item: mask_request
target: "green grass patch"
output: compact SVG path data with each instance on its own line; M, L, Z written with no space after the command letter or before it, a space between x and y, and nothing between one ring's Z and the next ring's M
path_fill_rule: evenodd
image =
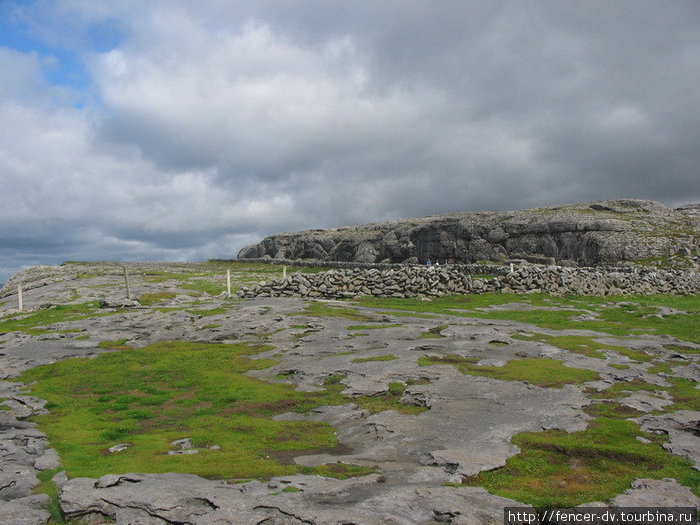
M188 343L158 343L144 348L100 355L94 359L71 359L27 371L18 380L37 383L30 387L33 394L47 400L50 413L36 418L58 451L69 475L95 477L108 473L143 472L188 472L215 478L261 478L298 472L300 467L293 465L281 465L266 456L275 451L296 451L336 446L336 440L329 425L310 422L274 422L269 416L286 411L302 402L312 405L322 400L322 396L297 393L288 385L265 382L245 375L247 370L264 368L275 363L271 360L252 360L247 357L269 348L240 345L207 345ZM171 441L188 436L201 453L193 455L168 455ZM122 453L110 454L105 449L122 441L131 445ZM220 450L206 448L216 444Z
M168 301L178 295L174 292L168 291L163 291L161 292L145 293L140 296L138 300L141 305L148 306Z
M444 324L429 329L421 334L420 339L433 338L441 338L446 337L441 334L441 331L446 329L449 325Z
M32 335L39 335L52 332L46 327L55 323L82 320L91 317L102 315L110 315L103 313L99 315L97 302L87 302L89 303L61 305L36 311L28 314L13 314L0 322L0 333L19 331Z
M205 317L224 314L229 310L224 307L216 307L218 308L202 309L191 309L186 311L194 315Z
M670 375L673 373L672 369L670 364L666 362L657 362L648 368L648 373L653 374L657 374L664 373Z
M385 355L371 356L370 357L358 358L352 360L352 363L361 363L379 361L389 361L397 359L397 356L389 354Z
M341 382L346 376L342 374L332 374L325 378L323 382L323 385L327 386L332 385L337 385L341 383Z
M121 338L114 340L108 340L102 341L98 344L98 348L109 349L128 350L134 347L130 345L126 345L127 339L125 338Z
M575 353L585 355L592 358L605 359L605 354L600 350L610 350L626 356L632 360L638 362L643 362L653 360L654 356L619 345L612 345L603 343L595 342L593 337L576 335L554 336L538 333L525 335L521 334L515 334L513 338L523 340L534 340L548 344Z
M673 404L664 408L664 412L672 412L680 410L685 410L700 411L700 391L696 388L697 382L684 378L676 378L672 377L667 379L672 385L667 389L673 400Z
M640 417L645 413L634 408L611 401L600 401L598 402L594 402L584 408L584 411L595 418L600 417L623 419Z
M370 325L366 324L358 325L352 325L347 327L348 330L357 330L361 331L370 330L390 328L399 327L403 325L396 323L392 324L374 324Z
M225 281L225 275L223 278L218 275L216 279L200 278L195 278L183 281L179 285L179 287L184 289L207 294L212 296L216 296L228 290L227 289ZM232 287L232 293L235 293L236 290Z
M620 370L624 370L629 369L629 365L614 363L609 363L608 366Z
M569 367L557 360L545 358L538 358L518 359L509 361L502 367L476 365L478 358L464 357L452 354L447 356L424 356L418 359L418 365L422 366L441 365L447 364L452 365L463 374L484 376L509 381L527 381L535 385L543 387L559 388L566 384L579 384L598 379L598 374L593 371Z
M600 345L587 336L553 336L537 333L533 334L517 334L513 335L514 339L529 341L539 341L571 352L580 354L599 359L604 359L607 357L599 349L609 347L612 345Z
M636 478L674 478L700 495L700 473L694 470L689 460L670 454L661 447L659 436L642 432L636 424L620 418L634 416L625 414L624 410L609 406L596 409L609 415L599 416L584 431L569 433L558 430L519 433L511 440L522 452L510 458L503 467L465 479L463 484L482 486L492 493L531 505L540 510L555 508L567 508L593 501L606 501L627 489ZM647 438L651 443L640 442L637 437Z
M204 330L220 328L223 325L217 324L208 324L196 329L199 330Z
M49 496L49 502L46 508L50 516L47 525L64 525L66 522L60 504L58 494L58 488L52 479L54 475L62 469L58 469L46 470L38 472L37 476L39 483L33 490L33 494L45 494Z
M267 368L277 362L270 359L249 359L252 355L269 350L268 346L209 344L171 342L154 344L141 348L101 354L93 359L70 359L28 370L15 380L27 383L32 394L47 400L48 413L34 418L58 452L69 477L98 477L107 473L146 472L185 472L213 478L265 478L302 472L323 474L323 468L304 470L300 466L274 459L279 456L292 457L310 450L329 450L338 445L333 428L323 423L300 421L274 421L271 416L289 411L304 412L321 405L349 403L349 399L341 394L340 378L329 379L325 392L297 392L292 385L265 381L245 375L248 370ZM397 387L390 387L388 397L381 403L363 396L352 401L373 406L373 410L412 407L398 403ZM188 437L200 453L191 455L168 455L174 448L170 442ZM130 445L125 451L112 454L106 449L119 443ZM353 468L342 465L337 475L351 475Z
M664 347L669 350L683 354L689 354L700 353L700 349L686 345L676 344L665 344Z

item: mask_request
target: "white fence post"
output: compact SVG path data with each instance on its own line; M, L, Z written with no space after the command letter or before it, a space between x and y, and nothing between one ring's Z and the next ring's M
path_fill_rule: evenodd
M131 295L127 270L126 266L124 266L123 269L124 276L126 289L126 296L128 300L131 300Z
M231 295L231 274L230 269L227 269L227 294L229 298Z
M23 311L23 292L22 283L20 282L17 287L18 301L18 308L20 312Z
M282 278L285 279L286 279L287 275L287 268L285 264L283 267L283 271Z

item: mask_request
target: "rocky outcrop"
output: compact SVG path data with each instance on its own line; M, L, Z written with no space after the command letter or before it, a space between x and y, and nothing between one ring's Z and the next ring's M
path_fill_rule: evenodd
M584 266L618 264L622 261L642 262L662 266L697 267L700 253L700 204L671 209L657 202L627 199L603 201L506 212L471 212L443 215L417 219L407 219L349 227L276 234L266 238L259 243L243 248L237 256L242 259L254 258L313 259L329 261L380 262L424 262L428 259L470 263L484 260L498 261L510 258L521 258L540 263L573 263Z

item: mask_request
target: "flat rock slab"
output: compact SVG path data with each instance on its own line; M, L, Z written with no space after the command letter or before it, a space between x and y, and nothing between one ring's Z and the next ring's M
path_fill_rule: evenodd
M15 525L45 525L50 517L48 512L44 508L48 503L48 496L44 495L36 495L16 499L9 501L4 501L0 500L0 517L4 523Z
M695 468L700 471L700 441L697 437L700 433L700 411L679 411L671 414L652 416L645 416L640 419L640 426L642 430L650 432L665 432L669 437L669 441L662 446L670 452L687 458L695 463Z
M514 501L488 494L484 489L476 487L431 487L416 485L409 489L388 486L379 474L346 480L327 479L314 476L295 476L273 479L268 482L252 482L232 485L181 474L126 474L105 476L99 479L79 478L68 481L61 491L60 500L67 517L73 519L96 513L116 519L119 524L133 523L136 518L140 524L189 523L194 525L278 523L292 524L296 523L317 524L360 523L368 525L393 524L420 524L443 521L456 524L490 524L502 521L503 506L516 505ZM284 492L291 486L296 492Z
M680 485L676 480L670 479L657 480L651 479L637 479L632 484L631 488L627 490L622 494L611 500L611 505L623 507L700 507L700 499L687 487Z

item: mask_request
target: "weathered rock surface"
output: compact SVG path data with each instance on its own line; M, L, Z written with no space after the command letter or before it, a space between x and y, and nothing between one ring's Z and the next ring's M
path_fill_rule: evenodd
M654 433L664 433L669 436L669 440L663 447L675 454L685 457L695 462L695 468L700 471L700 441L698 437L700 433L700 413L693 411L679 411L672 414L654 416L648 415L641 419L641 428L646 431Z
M0 500L0 516L4 523L15 525L45 525L49 518L49 514L45 509L49 498L45 495L33 495L9 501Z
M467 212L416 219L407 219L349 227L276 234L243 249L238 254L239 258L316 259L327 261L384 262L420 262L451 259L455 262L471 263L483 260L497 261L509 258L525 258L533 262L546 263L569 261L585 266L644 260L669 263L674 259L684 266L698 263L700 219L699 205L691 205L672 210L657 202L627 199L567 205L508 212Z
M489 524L502 522L503 506L516 505L514 501L490 495L481 488L467 487L462 488L414 486L407 490L386 485L378 474L347 480L326 479L315 476L295 476L273 479L267 482L254 482L232 485L181 474L127 474L104 476L98 480L83 478L70 480L59 495L66 517L75 518L93 515L116 518L119 524L136 519L145 524L188 523L195 525L228 524L352 524L368 525L445 523L462 524ZM294 487L298 492L282 492L287 487Z
M694 495L690 489L679 484L676 480L670 479L657 480L651 479L638 479L633 482L631 488L627 490L622 494L614 498L611 502L613 505L621 507L696 507L700 506L700 498Z

